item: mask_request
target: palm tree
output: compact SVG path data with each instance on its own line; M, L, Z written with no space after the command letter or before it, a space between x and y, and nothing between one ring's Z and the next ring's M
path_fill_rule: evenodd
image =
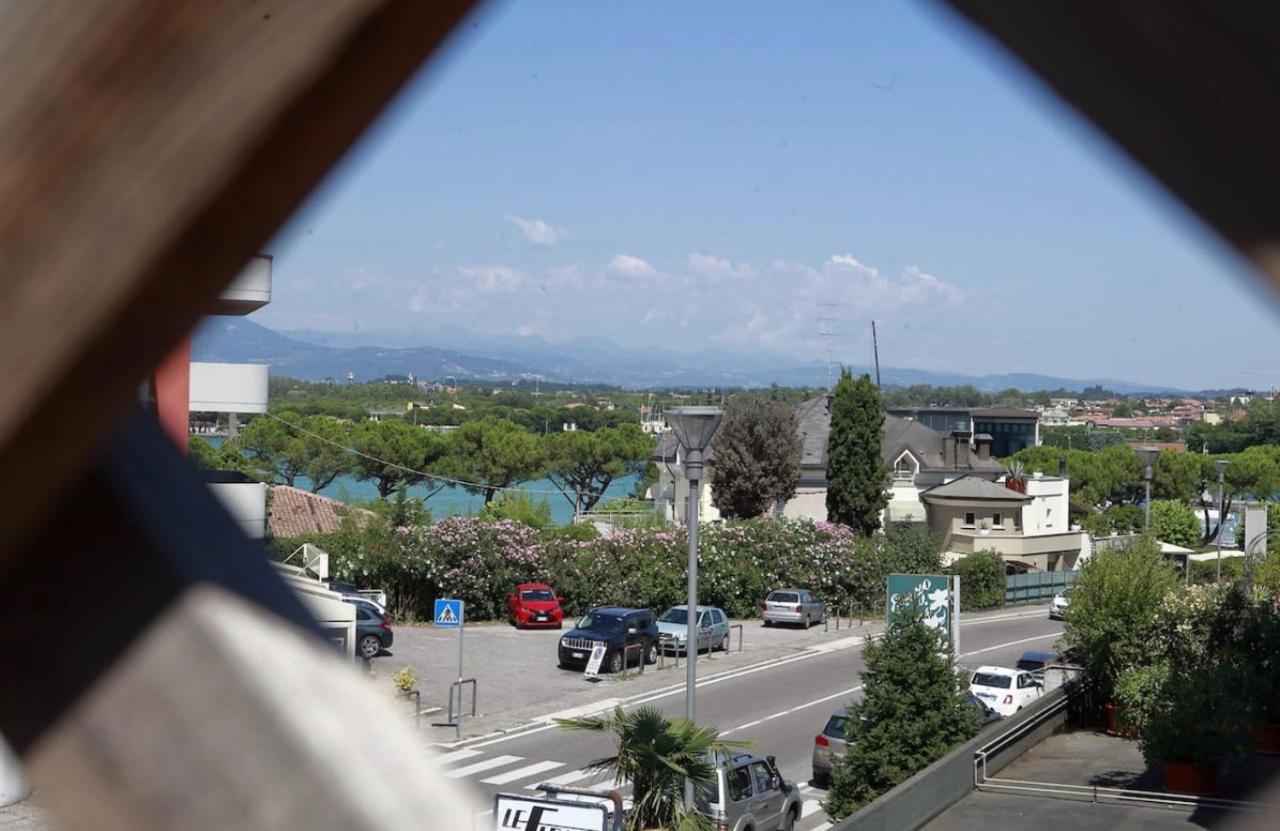
M582 718L555 719L561 727L613 734L618 745L615 755L594 761L588 767L597 770L615 770L615 784L632 783L633 808L624 821L626 831L661 828L677 831L711 831L712 826L708 818L700 812L686 810L683 803L685 778L692 781L695 791L708 787L714 782L715 768L714 759L735 749L749 746L748 742L719 740L718 730L697 725L682 719L670 720L656 707L644 706L626 711L619 705L612 713Z

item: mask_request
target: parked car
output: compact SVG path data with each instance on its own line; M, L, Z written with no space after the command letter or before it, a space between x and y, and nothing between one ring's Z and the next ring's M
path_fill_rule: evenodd
M698 613L697 625L698 629L696 650L700 652L717 649L728 651L730 643L730 633L727 615L719 608L699 605L697 609ZM687 653L687 624L688 618L687 605L678 605L670 608L658 618L657 625L664 639L662 648L683 653Z
M564 614L562 607L563 598L559 597L548 585L541 583L523 583L517 585L507 602L509 620L517 628L561 628Z
M1058 653L1046 651L1028 651L1023 654L1015 665L1017 669L1030 672L1038 679L1043 680L1045 669L1048 665L1059 663L1061 659Z
M798 788L780 775L773 755L763 759L746 751L718 757L712 784L701 793L699 802L705 799L706 805L698 805L708 816L715 828L729 831L792 831L800 816L802 801Z
M846 751L845 726L849 717L844 710L831 715L820 733L815 736L812 757L812 777L814 784L824 787L828 785L834 760Z
M1010 716L1043 694L1043 684L1033 673L1022 670L991 666L981 666L972 674L970 685L970 692L1003 716Z
M584 668L589 661L593 647L598 642L604 642L608 646L601 666L613 673L621 672L626 666L642 660L648 665L657 661L660 633L652 611L618 607L598 607L588 612L574 628L561 637L558 648L559 664L561 668ZM627 651L626 647L639 644L640 648Z
M376 603L360 598L344 596L343 601L356 606L356 654L362 658L371 659L393 644L394 635L388 619Z
M772 591L761 604L762 616L765 626L770 626L776 623L798 624L807 628L815 623L820 623L825 620L825 604L806 590L791 588Z
M1068 606L1071 592L1071 587L1067 587L1058 592L1051 601L1049 612L1049 619L1064 620L1064 613Z
M966 703L979 708L982 712L982 717L981 724L985 725L1004 717L1001 714L988 705L987 703L971 692L966 696Z
M374 604L381 614L386 614L387 604L386 592L378 589L361 589L353 583L337 580L329 580L327 586L330 590L349 598L365 600Z

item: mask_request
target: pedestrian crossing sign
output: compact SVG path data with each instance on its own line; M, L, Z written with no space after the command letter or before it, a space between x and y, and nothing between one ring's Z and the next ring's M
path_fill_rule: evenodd
M463 621L463 602L459 599L436 599L434 607L434 623L437 628L459 628Z

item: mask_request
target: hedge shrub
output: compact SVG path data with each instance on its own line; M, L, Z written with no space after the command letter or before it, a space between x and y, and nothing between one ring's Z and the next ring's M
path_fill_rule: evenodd
M960 577L961 581L960 598L962 611L974 611L998 608L1004 606L1007 580L1005 563L1001 556L993 551L978 551L970 554L955 562L951 568L952 574Z
M566 609L573 615L597 605L619 604L660 610L684 602L686 590L687 533L683 528L628 530L591 540L541 533L513 521L484 522L456 516L418 529L375 524L310 538L274 542L281 552L308 540L331 553L331 571L336 578L386 589L393 614L402 619L427 619L436 596L463 598L469 620L504 618L506 599L515 583L546 580L566 599ZM845 526L805 521L763 519L702 526L700 537L699 593L701 602L722 607L733 618L751 617L769 590L789 586L808 588L830 604L858 603L868 607L883 600L885 577L890 573L922 573L939 571L938 541L920 528L895 527L869 538L858 538Z

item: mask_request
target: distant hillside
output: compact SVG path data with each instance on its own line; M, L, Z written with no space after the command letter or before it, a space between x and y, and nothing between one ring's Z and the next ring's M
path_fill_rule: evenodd
M192 350L195 360L268 363L277 374L309 380L341 379L350 371L361 382L392 374L408 374L431 380L451 376L461 380L503 380L537 377L551 382L604 384L628 388L712 387L825 386L828 381L827 365L821 361L799 362L792 358L767 353L749 354L714 351L684 353L658 348L626 348L602 339L577 339L556 345L539 338L485 336L454 328L437 330L429 337L439 343L449 343L453 349L413 344L424 336L403 331L370 333L278 332L244 318L210 318L196 333ZM1072 392L1099 385L1119 393L1178 393L1182 390L1110 379L1073 379L1023 373L977 376L882 366L881 375L885 385L970 385L987 393L1012 388L1024 391L1065 389ZM392 345L370 346L370 338ZM873 372L871 367L855 366L857 372Z

